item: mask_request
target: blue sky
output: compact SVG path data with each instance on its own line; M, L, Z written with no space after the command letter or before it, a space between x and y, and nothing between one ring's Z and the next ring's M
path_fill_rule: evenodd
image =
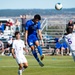
M62 2L63 8L75 8L75 0L0 0L0 9L54 9L56 3L60 2L61 4Z

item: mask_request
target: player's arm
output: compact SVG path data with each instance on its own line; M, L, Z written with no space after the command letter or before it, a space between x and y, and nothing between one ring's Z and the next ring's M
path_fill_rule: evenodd
M28 51L24 46L23 50L26 52L28 52Z
M27 45L27 40L28 34L28 30L26 30L25 33L25 45Z
M13 58L16 58L15 51L16 46L15 48L15 42L13 40L12 48L11 52L12 50L12 54Z
M42 44L43 46L44 44L42 36L41 30L39 28L38 33L39 37Z
M12 48L12 54L13 58L16 58L14 50L14 48Z
M22 45L23 45L23 50L26 52L28 52L28 50L25 46L24 41Z
M24 38L25 42L26 46L27 45L27 41L28 33L28 28L29 26L28 21L25 26L25 40Z

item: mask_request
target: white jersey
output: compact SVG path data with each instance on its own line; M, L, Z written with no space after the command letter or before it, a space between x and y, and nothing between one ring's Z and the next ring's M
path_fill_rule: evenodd
M64 38L66 42L70 48L70 51L75 51L75 33L71 33L71 34L66 35Z
M15 55L19 57L22 57L23 55L23 48L25 48L24 41L20 40L14 40L13 43L12 47L15 51Z

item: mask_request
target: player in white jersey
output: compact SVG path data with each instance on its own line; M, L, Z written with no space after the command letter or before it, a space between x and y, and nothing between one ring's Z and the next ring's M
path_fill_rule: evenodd
M64 38L70 49L71 54L72 52L72 56L73 58L75 63L75 31L74 33L73 28L67 28L68 35L64 36Z
M22 72L24 68L25 70L28 66L28 63L26 58L25 57L23 53L23 50L27 51L24 44L24 40L23 42L20 38L20 33L19 32L15 32L15 36L16 38L13 42L12 48L12 52L13 58L15 58L17 63L18 63L19 66L18 75L22 75Z

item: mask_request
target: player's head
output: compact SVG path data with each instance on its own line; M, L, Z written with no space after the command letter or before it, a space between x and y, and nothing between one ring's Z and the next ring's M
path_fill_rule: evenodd
M16 39L20 39L20 32L16 31L18 32L15 32L15 35Z
M69 34L73 32L73 28L69 28L69 26L66 30L67 34Z
M41 16L38 14L37 13L34 17L34 22L36 23L41 20Z

